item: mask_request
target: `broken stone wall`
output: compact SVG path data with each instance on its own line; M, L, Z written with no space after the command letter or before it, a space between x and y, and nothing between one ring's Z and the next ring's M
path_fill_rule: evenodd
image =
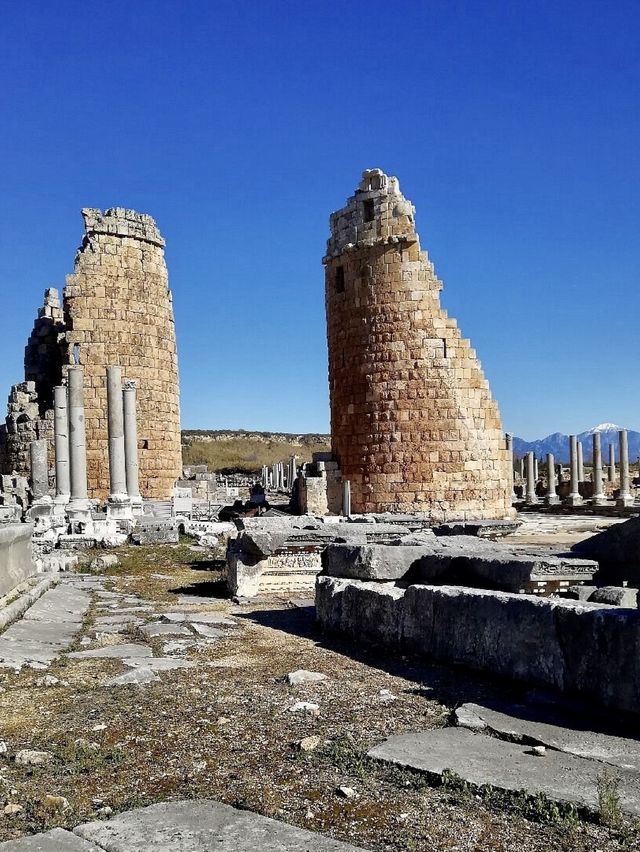
M172 303L164 254L164 242L152 217L121 208L113 208L103 213L94 209L84 209L85 236L76 257L75 274L68 276L64 294L66 337L70 363L76 358L85 370L85 410L87 437L87 461L90 496L104 499L109 492L106 385L105 372L107 364L122 366L123 379L137 382L140 489L144 498L168 498L181 472L179 393L176 340Z

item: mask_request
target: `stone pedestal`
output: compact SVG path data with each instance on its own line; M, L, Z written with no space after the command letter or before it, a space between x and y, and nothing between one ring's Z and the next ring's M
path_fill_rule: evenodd
M126 381L122 393L124 436L126 489L130 500L133 516L143 515L143 502L139 488L139 472L138 449L137 420L136 383L132 381Z
M615 504L620 507L632 506L634 503L634 498L631 493L630 488L629 462L628 451L628 437L627 430L619 430L619 437L620 475L620 492Z
M107 517L117 521L129 521L133 518L131 503L127 491L125 455L124 422L122 382L121 368L117 366L108 366L107 371L107 413L110 491L107 503Z
M546 505L557 505L560 501L558 494L556 492L556 481L554 458L553 454L548 453L546 462L547 468L547 493L545 499Z
M569 435L570 445L570 493L565 501L568 506L579 506L584 502L579 492L578 456L577 443L577 439L576 435Z
M69 422L67 398L67 387L57 385L54 389L54 432L56 491L54 502L57 513L62 514L70 498L70 472L69 449Z
M607 501L603 489L603 477L601 447L601 434L597 432L592 435L593 445L593 471L592 475L593 485L593 491L592 504L598 506L605 505Z
M538 499L536 493L535 458L533 452L528 452L526 455L526 491L525 502L528 504L538 504Z
M67 511L72 533L80 533L91 535L93 531L91 504L88 498L87 479L86 444L83 383L84 379L83 368L78 365L68 366L69 449L70 473L70 499L67 506Z

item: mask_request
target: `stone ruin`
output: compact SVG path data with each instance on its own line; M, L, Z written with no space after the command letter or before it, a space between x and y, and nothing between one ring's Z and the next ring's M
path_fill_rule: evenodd
M50 467L53 457L54 388L65 383L69 365L78 364L84 367L88 489L88 497L103 500L110 494L107 458L107 440L105 371L107 366L120 365L125 379L139 384L138 409L140 484L143 497L167 499L181 471L178 365L173 310L164 255L164 242L152 217L122 208L111 208L103 213L96 209L82 209L86 232L76 256L74 274L68 275L61 305L57 289L46 289L44 305L39 312L25 350L25 381L11 388L6 422L0 428L0 471L6 475L30 475L29 446L34 440L48 439Z
M422 251L415 227L415 209L400 192L398 180L375 168L364 172L362 181L344 208L330 215L331 234L324 259L331 414L332 450L344 480L350 481L352 510L356 512L424 512L437 520L508 517L511 513L510 461L497 408L473 348L439 304L442 286L426 253Z

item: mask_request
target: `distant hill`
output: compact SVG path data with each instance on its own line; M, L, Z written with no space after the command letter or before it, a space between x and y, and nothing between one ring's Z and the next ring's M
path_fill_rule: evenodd
M295 434L241 430L182 430L182 452L184 464L208 464L209 471L259 473L263 465L271 465L276 462L285 461L292 455L297 455L299 463L310 461L314 452L327 452L330 448L330 436L322 434Z
M544 438L529 442L514 436L513 443L515 457L522 457L528 452L532 452L539 458L544 458L547 453L552 453L556 461L564 463L569 463L569 436L561 433L554 433ZM616 461L619 461L618 440L618 432L621 427L610 423L604 423L577 435L578 440L582 446L585 461L590 461L592 454L592 435L596 432L600 432L603 457L603 462L607 464L609 456L609 443L615 445ZM631 462L636 462L640 456L640 432L628 430L629 456Z

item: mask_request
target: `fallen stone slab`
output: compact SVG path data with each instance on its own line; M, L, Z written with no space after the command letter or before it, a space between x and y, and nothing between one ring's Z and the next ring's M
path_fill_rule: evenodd
M455 536L459 535L472 536L491 539L500 538L511 534L517 531L523 523L519 520L498 519L494 520L474 521L468 521L445 523L433 527L434 534L440 536Z
M126 643L117 645L111 645L99 648L73 652L67 654L66 656L71 659L113 658L118 659L138 659L151 657L152 651L149 646L136 643Z
M504 544L466 535L429 537L421 544L407 544L405 538L390 546L379 544L358 545L334 543L329 545L322 555L323 575L362 580L399 581L411 583L430 583L439 582L514 592L534 591L550 582L558 588L578 579L591 580L598 569L596 561L538 553L513 552Z
M169 612L159 616L163 622L172 623L185 623L183 622L206 624L220 626L237 626L237 622L226 616L221 614L211 613L185 612Z
M531 753L531 748L459 728L446 728L420 733L393 736L368 752L368 756L377 760L425 772L432 776L441 777L445 771L453 772L464 781L479 786L485 784L500 790L517 792L523 789L531 795L542 793L554 801L574 804L595 812L598 808L597 778L603 767L598 762L559 751L549 750L542 757ZM640 815L640 774L620 769L616 772L620 780L619 792L621 809L633 815Z
M199 636L211 639L218 639L225 638L226 634L225 631L212 627L207 624L195 623L195 622L191 624L193 632Z
M91 601L85 591L77 590L66 584L60 584L45 594L26 612L24 619L28 621L39 620L54 622L82 622Z
M135 684L142 685L161 680L149 666L142 666L133 669L120 675L111 678L105 682L104 686L109 687Z
M596 588L588 598L591 602L607 604L622 607L635 609L638 605L638 589L632 588L609 586Z
M28 584L35 583L26 587L20 597L0 609L0 630L2 630L21 616L47 591L59 582L59 578L57 574L42 575L39 581L35 582L36 578L30 578Z
M456 725L478 731L484 730L510 740L530 745L539 745L640 773L640 741L577 728L575 718L572 727L566 713L549 706L545 707L526 705L509 705L509 712L467 702L455 711Z
M95 619L95 627L101 627L107 625L139 625L143 623L141 618L137 616L120 612L116 615L104 616L100 616Z
M123 658L122 662L126 665L132 668L148 668L154 671L166 671L176 669L182 669L193 668L196 664L192 661L170 657L149 657L145 658L137 657Z
M143 633L149 638L161 636L171 636L190 635L189 631L179 624L172 624L159 623L155 624L147 624L141 628L141 632Z
M117 555L113 554L105 554L96 558L89 564L89 570L95 573L100 573L110 568L118 566L120 563Z
M238 810L214 801L197 801L162 803L120 814L104 822L93 822L78 826L74 831L76 835L111 852L208 852L214 849L218 852L365 852L350 845L243 810Z
M99 847L94 844L83 839L72 833L60 828L56 828L43 833L0 843L0 851L5 852L104 852L104 847Z

